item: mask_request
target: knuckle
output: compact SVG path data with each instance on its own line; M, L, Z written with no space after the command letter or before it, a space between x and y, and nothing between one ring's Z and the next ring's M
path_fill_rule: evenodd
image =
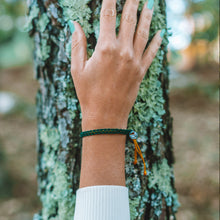
M127 49L125 50L120 51L119 55L120 57L120 59L128 61L130 61L134 59L134 55L132 51Z
M102 16L105 17L113 17L117 14L116 13L115 9L114 9L108 8L110 9L103 9L101 12Z
M122 16L122 20L123 20L130 24L136 24L136 19L138 19L134 16L129 14L125 14Z
M103 54L110 53L114 53L116 50L116 46L112 43L105 43L101 45L100 48L99 47L101 53Z
M148 22L151 20L152 16L152 14L151 13L147 13L144 15L144 19Z
M140 60L136 59L134 59L133 64L133 65L135 69L135 70L139 71L141 67L141 63Z

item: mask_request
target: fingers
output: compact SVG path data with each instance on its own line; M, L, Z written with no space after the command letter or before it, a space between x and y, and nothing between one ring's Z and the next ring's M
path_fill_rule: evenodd
M149 33L150 26L153 13L153 5L149 3L153 2L150 0L147 1L149 2L146 2L142 10L141 14L137 28L135 35L134 42L134 51L135 55L139 58L141 58L144 50L148 41Z
M116 39L116 34L115 30L116 24L116 1L118 0L103 0L102 5L101 13L100 18L100 32L99 39L109 40Z
M134 33L137 21L137 11L139 3L139 0L127 0L124 6L121 19L118 37L119 41L127 47L128 46L132 48L133 48L133 45Z
M72 36L71 55L71 72L74 78L75 77L83 70L83 69L87 60L87 42L85 34L82 28L79 23L71 21L68 22L71 32L72 32Z
M142 64L144 67L144 74L145 74L147 70L150 66L157 53L158 49L159 49L163 39L163 36L165 32L164 28L162 31L158 31L156 35L154 37L147 49L144 53L142 57Z

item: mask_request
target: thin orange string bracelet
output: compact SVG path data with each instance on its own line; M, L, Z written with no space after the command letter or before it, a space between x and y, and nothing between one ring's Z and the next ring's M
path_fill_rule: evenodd
M133 163L134 163L135 166L137 163L137 153L139 154L142 159L144 166L144 175L147 175L145 160L144 159L141 151L136 139L137 139L137 133L135 131L131 131L129 134L129 136L133 141L135 146L134 157L135 159Z

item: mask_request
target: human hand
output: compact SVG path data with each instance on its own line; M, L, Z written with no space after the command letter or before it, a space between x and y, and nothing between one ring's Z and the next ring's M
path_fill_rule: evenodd
M143 7L136 31L135 31L137 20L137 12L139 0L127 0L123 9L119 32L118 36L116 36L115 28L116 24L116 0L103 0L100 19L100 33L94 53L90 59L87 58L87 41L84 32L79 23L70 21L69 23L72 34L71 73L78 98L80 103L82 115L82 131L86 130L102 128L127 128L127 122L129 114L136 99L140 85L161 44L164 30L157 32L148 48L144 51L148 40L149 30L153 12L153 0L148 0Z

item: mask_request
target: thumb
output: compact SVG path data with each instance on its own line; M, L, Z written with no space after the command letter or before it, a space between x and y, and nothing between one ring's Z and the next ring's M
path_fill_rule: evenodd
M68 23L70 30L72 34L71 56L71 71L72 75L74 75L81 72L84 68L85 64L87 60L87 40L84 32L82 28L78 22L69 20Z

